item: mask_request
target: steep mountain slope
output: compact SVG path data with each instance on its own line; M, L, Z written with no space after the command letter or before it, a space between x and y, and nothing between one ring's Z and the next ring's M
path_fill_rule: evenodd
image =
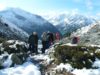
M60 14L52 17L51 15L51 17L49 16L44 17L49 20L48 21L57 26L55 27L59 29L59 32L60 30L62 34L69 34L74 31L75 31L79 28L90 25L91 24L95 22L96 21L92 18L88 17L78 14Z
M29 35L21 29L19 28L15 25L11 23L5 19L4 18L0 18L0 37L6 38L9 39L16 39L25 41L28 37Z
M38 32L39 36L43 33L41 32L47 31L56 32L60 32L55 28L57 27L55 27L50 23L44 19L40 16L34 14L30 14L30 13L20 9L16 8L10 8L10 9L0 12L0 15L5 18L12 23L16 25L20 28L25 31L29 34L30 34L34 31Z
M81 44L85 44L90 45L88 44L100 45L100 22L98 22L89 26L87 26L78 30L76 30L78 31L74 33L70 36L79 36L80 38L80 42Z

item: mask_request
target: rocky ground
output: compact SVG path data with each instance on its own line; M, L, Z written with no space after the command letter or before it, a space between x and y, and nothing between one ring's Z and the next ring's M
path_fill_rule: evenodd
M34 65L31 65L31 66L35 65L38 69L37 70L41 72L41 74L39 73L34 75L82 75L84 74L84 70L86 70L86 75L98 75L100 74L99 69L100 69L99 66L98 67L100 60L99 62L100 56L100 47L98 46L79 46L75 44L74 45L69 43L65 44L59 43L57 43L49 48L49 49L46 50L45 54L41 54L41 52L39 49L39 54L30 53L28 49L28 45L27 43L16 40L8 40L10 41L6 41L0 44L0 55L1 53L0 57L0 73L3 75L5 75L1 73L1 72L4 68L5 69L11 68L16 66L14 65L22 65L26 62L30 62ZM78 74L78 71L82 71L80 72ZM26 74L29 75L33 75L31 74ZM33 73L35 72L31 72L29 73ZM86 69L83 68L85 67ZM20 74L23 75L25 74ZM39 47L41 47L40 45ZM96 62L96 66L95 64ZM33 71L32 69L31 71ZM79 74L80 73L82 74ZM87 74L88 73L90 74Z

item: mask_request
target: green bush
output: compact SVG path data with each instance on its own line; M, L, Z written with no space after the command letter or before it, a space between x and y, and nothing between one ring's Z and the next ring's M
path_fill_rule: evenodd
M20 52L25 53L29 50L24 46L26 45L22 45L16 44L17 51L20 53Z
M0 43L4 42L6 39L0 37Z
M11 43L7 42L3 42L2 45L4 49L3 51L5 51L9 53L9 54L14 53L27 53L28 49L24 46L26 45L22 45L16 44L16 46L14 47L9 47L12 46L16 43L14 42Z
M13 54L11 60L12 58L13 64L18 64L16 65L21 64L22 64L22 60L15 54Z
M6 46L5 48L4 46L4 51L5 51L9 54L13 53L17 53L17 50L14 48L12 48L8 46Z
M9 45L13 45L14 43L15 42L10 43L5 41L2 43L3 47L8 47Z
M2 66L2 60L0 60L0 69L1 69L5 68Z
M100 58L100 51L98 52L96 52L95 55L99 60Z
M97 48L96 47L92 47L80 46L70 46L62 45L64 46L59 46L55 48L54 57L55 55L55 63L59 64L62 63L69 63L75 68L84 68L82 67L91 68L92 67L92 63L96 60L95 59L96 56L100 57L99 55L100 53L98 54L94 53Z

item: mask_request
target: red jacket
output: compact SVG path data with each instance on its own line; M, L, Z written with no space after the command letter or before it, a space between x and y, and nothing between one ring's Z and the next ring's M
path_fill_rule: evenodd
M56 36L56 40L60 40L60 34L57 32L55 36Z

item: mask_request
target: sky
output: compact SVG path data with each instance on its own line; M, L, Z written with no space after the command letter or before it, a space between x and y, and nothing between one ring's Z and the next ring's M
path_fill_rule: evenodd
M99 16L98 15L100 16L100 0L0 0L0 10L4 10L6 8L12 7L24 9L25 10L35 14L42 14L55 13L53 12L59 13L63 12L70 13L78 13L90 15L95 15Z

